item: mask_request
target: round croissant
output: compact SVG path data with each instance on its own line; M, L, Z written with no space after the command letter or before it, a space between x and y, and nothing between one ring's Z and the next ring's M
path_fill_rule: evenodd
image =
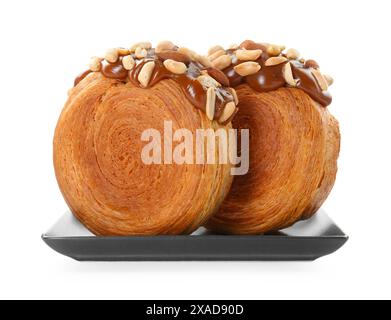
M328 110L313 100L302 90L294 88L283 88L265 93L256 92L245 83L236 88L239 99L239 112L233 122L233 128L250 129L250 170L247 175L235 177L231 191L219 211L207 224L208 228L222 233L241 234L257 234L289 227L299 220L311 217L321 206L329 194L335 182L340 144L339 124Z
M54 164L58 183L66 201L74 214L86 227L97 235L107 236L177 234L189 234L199 227L216 211L228 192L232 181L230 173L231 166L226 164L206 165L177 164L165 165L145 165L141 159L142 148L146 145L140 138L144 130L153 128L159 131L163 137L163 120L172 120L174 129L186 128L194 133L197 128L229 128L208 119L205 113L195 108L186 98L178 83L169 79L160 81L151 88L143 89L130 82L125 83L105 77L99 73L91 73L72 90L58 123L54 140Z

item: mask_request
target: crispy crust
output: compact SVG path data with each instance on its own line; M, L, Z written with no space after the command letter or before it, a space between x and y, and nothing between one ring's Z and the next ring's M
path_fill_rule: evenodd
M310 218L320 207L328 196L334 184L337 170L337 160L340 148L339 124L328 110L312 100L308 95L301 90L292 88L283 88L267 93L256 92L246 85L241 85L237 90L240 111L233 121L233 127L242 129L246 128L250 129L250 171L247 175L236 177L231 190L220 210L207 224L207 228L221 233L236 234L258 234L285 228L302 219Z
M228 192L232 181L229 165L158 165L146 166L141 160L141 149L146 144L140 140L141 134L145 129L154 128L163 133L163 120L172 120L174 129L187 128L193 132L199 128L220 128L218 124L207 119L204 113L194 108L186 98L177 83L172 80L164 80L147 90L136 87L130 83L124 84L95 73L90 75L71 91L69 99L64 108L56 129L54 141L54 165L59 186L67 203L76 217L93 233L106 236L176 234L187 234L192 232L205 222L216 211Z

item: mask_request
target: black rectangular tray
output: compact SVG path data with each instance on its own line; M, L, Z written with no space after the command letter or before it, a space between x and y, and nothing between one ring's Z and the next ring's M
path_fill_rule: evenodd
M314 217L306 221L299 222L292 227L281 231L265 235L247 236L236 236L212 234L202 227L190 236L164 236L142 237L137 236L123 237L98 237L89 232L71 213L66 213L49 231L42 235L43 241L55 251L79 261L312 261L336 251L344 245L349 238L342 231L327 215L324 211L320 210Z

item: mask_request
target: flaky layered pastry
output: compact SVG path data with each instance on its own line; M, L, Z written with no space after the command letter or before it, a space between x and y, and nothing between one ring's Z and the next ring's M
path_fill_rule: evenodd
M340 141L338 123L327 110L314 101L303 91L293 88L283 88L267 93L256 92L247 85L242 85L237 90L240 102L240 110L232 123L234 128L250 129L250 170L247 175L235 177L231 191L217 214L212 217L207 226L214 231L237 234L257 234L288 227L300 220L311 217L322 205L334 185L337 169L337 161Z
M144 130L155 129L164 137L164 121L171 121L173 130L186 128L194 135L198 128L210 129L229 128L231 119L236 111L235 99L232 91L219 83L210 75L217 72L199 56L187 49L175 47L167 41L154 50L149 43L140 43L130 49L120 49L110 50L104 59L94 58L88 71L84 73L77 79L57 125L54 141L54 165L59 186L67 203L76 217L90 230L97 235L109 236L144 235L166 235L189 234L195 230L214 214L228 193L232 180L229 164L146 164L140 159L145 142L140 141ZM215 148L218 159L219 148Z
M339 125L335 118L330 114L326 107L332 101L327 89L333 82L331 77L322 74L317 63L313 60L303 60L295 49L286 50L280 46L245 41L240 45L226 51L218 46L211 49L209 56L214 66L221 68L236 89L239 100L239 111L233 122L233 128L250 130L250 170L247 175L235 177L231 190L218 213L209 220L207 227L215 232L234 234L258 234L285 228L300 220L309 218L315 214L328 196L335 182L340 145Z
M282 229L313 215L325 201L335 182L340 144L338 123L326 108L332 100L327 88L334 82L331 77L322 73L316 61L301 58L297 50L247 40L239 46L233 46L227 50L219 46L214 46L206 57L167 41L161 43L155 48L148 42L137 43L128 49L118 48L109 50L104 58L96 57L91 60L89 69L77 78L57 125L54 141L54 164L58 182L65 199L75 216L89 229L97 235L111 236L177 234L188 234L204 224L213 231L232 234L257 234ZM248 174L236 177L232 186L231 166L227 164L146 164L141 158L145 144L141 138L146 130L154 129L162 138L166 136L165 122L171 122L173 130L185 128L191 132L195 141L197 129L229 130L232 121L234 129L250 129L250 170ZM219 158L221 140L216 139L215 158Z

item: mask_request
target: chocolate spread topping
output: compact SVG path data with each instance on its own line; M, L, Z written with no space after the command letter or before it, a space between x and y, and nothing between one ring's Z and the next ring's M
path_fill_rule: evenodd
M284 75L284 71L286 64L290 63L295 86L305 92L313 99L326 108L333 100L328 91L322 90L328 87L319 83L313 71L317 70L319 78L318 64L312 60L285 59L288 55L283 53L276 54L269 51L266 45L247 40L239 46L245 50L262 50L261 56L253 62L261 67L258 71L246 76L240 76L234 68L247 61L240 61L236 55L236 49L225 50L225 54L231 58L232 62L230 66L222 70L212 67L193 53L187 54L181 53L178 47L156 53L156 49L144 49L143 58L137 57L134 51L130 52L123 49L119 52L117 61L113 63L106 61L112 59L98 60L97 68L92 70L99 70L105 77L123 82L131 82L137 86L144 87L139 83L139 76L145 64L151 61L155 61L155 66L148 83L145 87L150 88L163 79L172 79L178 83L189 101L197 108L205 112L208 106L207 95L208 88L213 86L216 98L214 109L213 118L224 124L230 122L238 110L237 108L227 117L225 110L226 105L235 101L232 89L242 84L247 84L256 91L267 92L289 86ZM165 65L165 60L172 60L186 65L186 72L179 74L170 71ZM75 79L75 86L93 71L88 70ZM278 56L282 62L278 64L268 65L269 58ZM125 67L125 56L128 61L134 61L134 65L129 72ZM292 84L292 80L288 82Z
M255 90L261 92L266 92L276 90L287 85L283 73L283 68L286 63L291 63L292 70L294 78L298 80L297 84L297 88L301 89L307 93L310 97L325 107L331 104L332 100L330 93L321 89L317 81L311 71L309 64L306 65L297 60L293 60L287 61L278 65L270 66L265 65L266 61L271 57L267 52L267 48L263 45L247 40L240 46L245 49L250 50L261 49L263 53L259 59L255 61L261 65L261 70L254 74L244 77L241 76L235 72L234 67L244 62L245 61L238 61L234 53L234 50L228 50L227 53L232 57L233 63L232 65L223 71L229 79L229 82L232 87L236 87L241 84L246 83Z
M118 61L114 63L110 63L105 60L102 64L101 72L106 78L114 79L125 82L130 81L137 86L141 86L138 80L138 77L144 65L151 61L155 61L155 67L147 88L151 87L163 79L171 79L177 82L188 99L195 107L205 112L206 110L207 94L206 96L207 89L196 79L201 76L207 74L218 82L218 86L215 88L216 96L214 119L219 119L227 103L235 101L229 87L229 82L224 73L217 69L205 66L200 62L191 59L182 53L175 51L177 48L165 52L155 53L155 49L148 49L146 58L137 59L135 54L131 54L135 62L135 67L130 71L126 70L122 62L123 56L119 56ZM171 72L164 66L163 62L169 58L175 61L185 63L187 67L186 73L182 74L176 74ZM77 78L75 85L84 79L92 71L87 71ZM234 118L230 117L229 121Z

